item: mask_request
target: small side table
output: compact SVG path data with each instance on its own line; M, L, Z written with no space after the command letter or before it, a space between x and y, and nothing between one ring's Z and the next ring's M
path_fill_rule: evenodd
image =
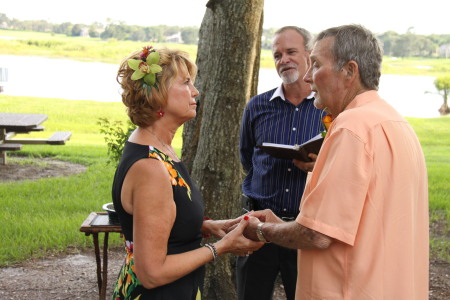
M105 212L91 212L90 214L82 224L79 231L86 233L86 237L92 233L94 246L97 268L97 279L99 291L99 299L102 300L106 299L107 276L108 258L108 237L110 232L114 232L121 233L121 226L116 224L111 224L109 220L108 214ZM102 267L102 263L100 257L98 234L102 232L106 235L104 235L103 252L103 270Z

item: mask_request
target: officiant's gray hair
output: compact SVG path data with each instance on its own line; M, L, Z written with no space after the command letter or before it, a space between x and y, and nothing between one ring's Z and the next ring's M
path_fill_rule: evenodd
M304 42L304 46L305 50L310 51L311 51L313 46L312 39L313 41L311 33L307 30L303 28L295 26L284 26L279 29L274 33L274 37L279 34L284 32L288 30L293 30L300 34L303 38Z

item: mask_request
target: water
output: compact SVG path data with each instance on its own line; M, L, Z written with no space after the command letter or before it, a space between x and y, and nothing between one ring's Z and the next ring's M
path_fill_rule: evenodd
M0 68L8 68L8 80L4 86L4 90L3 94L7 95L40 97L51 98L59 98L71 100L91 100L109 102L121 101L120 92L120 87L116 80L116 76L119 65L95 62L83 62L71 60L59 59L53 59L35 56L22 56L0 55Z
M428 118L441 116L438 111L443 102L443 97L433 93L437 92L434 83L435 77L425 76L417 76L391 75L382 75L380 79L379 93L381 97L389 103L402 115L408 117ZM258 93L271 89L279 85L281 81L274 69L261 69L259 80ZM432 93L425 93L427 92L434 92Z
M116 81L116 73L119 65L95 62L84 62L61 59L55 59L33 56L22 56L0 55L0 68L7 68L7 82L0 82L4 87L4 95L43 97L48 98L59 98L71 100L90 100L108 102L114 102L121 101L119 85ZM426 92L436 92L433 82L435 77L423 76L382 75L380 82L380 95L400 112L403 116L427 118L440 116L438 110L443 102L442 96ZM279 85L281 81L274 69L260 69L258 93L271 89ZM4 79L4 74L0 80Z

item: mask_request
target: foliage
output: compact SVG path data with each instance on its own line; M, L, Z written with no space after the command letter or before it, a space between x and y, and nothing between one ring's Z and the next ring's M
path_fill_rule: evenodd
M450 34L436 35L417 35L410 31L404 34L399 34L392 31L388 31L378 36L383 45L384 54L388 56L402 57L442 57L446 58L446 55L440 53L440 48L450 44Z
M79 36L82 28L88 29L90 37L100 37L105 40L112 38L119 40L140 41L150 41L154 43L161 43L165 41L165 37L180 32L184 43L194 45L198 44L199 28L195 27L185 27L161 25L144 27L146 26L127 25L124 21L114 22L109 22L105 25L98 22L95 22L89 25L83 24L73 24L69 22L65 22L60 24L53 24L43 20L39 20L23 21L15 19L10 19L4 14L0 13L0 22L9 29L42 32L51 32L57 34L64 34L68 36ZM409 57L437 57L442 56L439 52L439 47L445 45L450 45L450 34L417 35L410 29L404 34L399 34L393 31L388 31L378 35L378 37L384 45L384 51L386 56ZM269 28L263 29L262 44L262 49L270 50L272 37L277 28Z
M444 98L447 99L447 97L450 91L450 76L443 76L435 79L434 83L437 90L444 93Z
M44 56L59 58L65 58L103 62L118 64L132 52L142 49L147 43L131 41L120 41L113 39L105 41L99 38L77 37L70 37L60 34L4 30L0 29L0 36L14 37L16 39L0 39L0 54ZM197 45L174 44L164 43L151 43L156 48L166 47L179 49L188 53L192 60L196 59Z
M117 166L120 160L123 150L126 141L131 133L136 127L130 120L127 120L125 131L123 128L123 121L117 121L111 122L107 117L101 117L97 123L101 127L100 131L103 135L108 148L108 154L109 158L108 163Z
M142 49L142 47L146 45L141 42L125 41L120 41L112 39L105 41L98 38L73 37L57 34L4 30L0 30L0 36L16 37L16 39L0 39L0 54L19 55L38 55L51 57L77 59L111 63L118 64L124 58L134 50ZM433 58L403 58L383 57L382 74L418 75L425 76L444 76L450 74L450 58L445 59ZM151 43L155 48L168 47L177 48L188 53L191 58L195 61L197 53L197 45L174 44L158 43ZM271 50L262 49L260 63L262 68L274 68L274 63Z
M434 83L436 88L443 97L444 102L439 110L442 115L444 115L450 113L450 110L448 106L448 97L450 90L450 76L443 76L435 79Z

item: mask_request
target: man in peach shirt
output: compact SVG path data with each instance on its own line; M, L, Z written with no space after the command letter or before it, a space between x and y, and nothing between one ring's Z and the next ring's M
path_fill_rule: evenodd
M428 190L426 166L423 153L417 137L408 122L378 95L382 50L375 36L361 25L346 25L325 30L318 35L311 57L311 66L304 78L315 92L315 106L328 111L334 118L308 180L301 203L300 213L295 222L283 222L269 210L253 213L245 233L250 238L299 249L296 299L428 299Z

